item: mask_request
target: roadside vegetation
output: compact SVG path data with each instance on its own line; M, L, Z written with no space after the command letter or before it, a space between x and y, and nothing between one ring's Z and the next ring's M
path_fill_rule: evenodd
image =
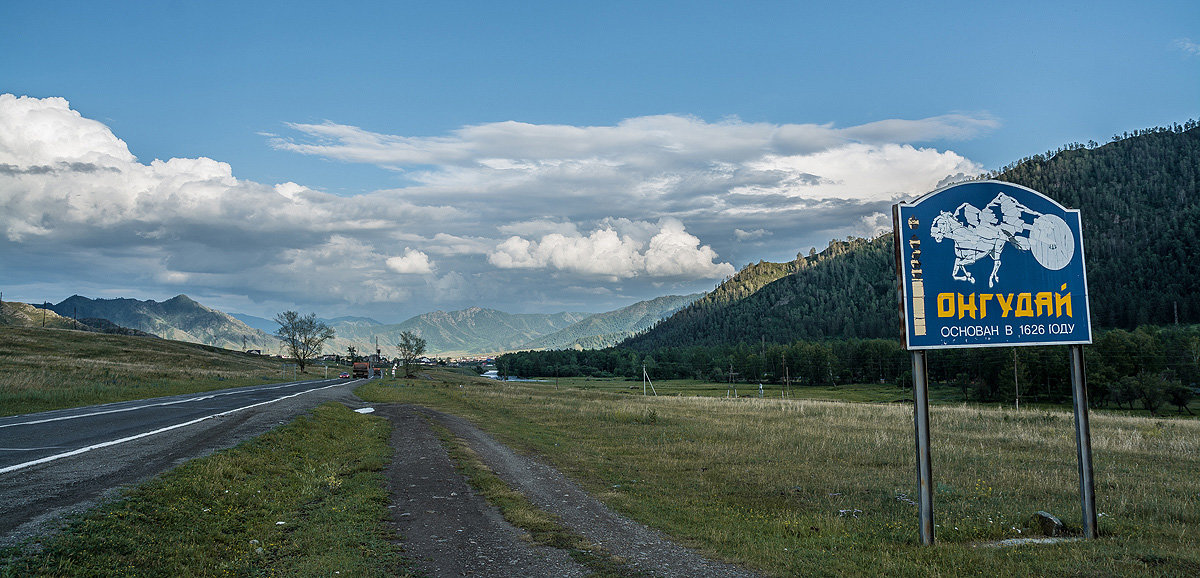
M383 470L390 457L389 426L385 419L358 414L339 404L325 404L308 416L235 448L192 461L129 492L125 497L78 517L37 552L21 558L16 549L0 554L0 576L384 576L408 575L395 537L387 524L388 498Z
M692 396L657 383L659 396L641 396L641 383L623 382L620 393L552 383L500 383L447 372L430 372L420 379L372 381L357 391L367 401L416 403L468 417L512 446L543 456L613 508L716 557L776 575L1045 575L1065 572L1082 575L1195 575L1200 572L1200 479L1200 422L1189 419L1162 419L1097 412L1091 416L1100 540L996 548L999 539L1041 537L1031 518L1037 511L1050 511L1079 533L1080 506L1073 419L1069 412L1039 408L1018 411L954 403L931 408L937 545L919 545L911 406L898 403L855 403L772 397L757 399Z
M69 330L0 326L0 408L0 415L11 415L104 403L293 380L297 378L294 369L285 368L281 360L196 344L145 337L110 335ZM323 370L313 374L311 366L309 376L324 376Z

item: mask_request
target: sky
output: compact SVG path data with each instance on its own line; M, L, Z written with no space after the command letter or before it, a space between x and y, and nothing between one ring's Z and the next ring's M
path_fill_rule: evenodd
M1200 5L1192 1L1005 3L929 2L304 2L5 2L0 5L0 288L4 299L42 304L72 296L165 300L182 293L214 308L270 318L284 309L398 322L420 313L477 306L515 313L601 312L660 296L709 290L750 262L785 261L849 236L868 237L890 228L891 204L1070 143L1105 142L1126 132L1200 118Z

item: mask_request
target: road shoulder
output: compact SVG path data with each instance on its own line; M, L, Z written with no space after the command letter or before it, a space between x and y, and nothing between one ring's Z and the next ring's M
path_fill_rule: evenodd
M475 492L457 470L423 413L411 406L382 404L375 406L377 414L389 419L393 425L391 441L395 454L387 473L392 498L391 517L402 539L407 557L419 572L432 576L484 575L501 577L552 576L586 576L587 570L572 560L566 552L555 548L533 544L523 537L524 533L504 520L499 511Z
M680 545L661 533L613 512L556 469L533 458L518 454L463 418L417 406L400 406L429 417L468 443L484 463L511 487L524 495L536 506L559 517L563 526L595 543L625 561L625 565L634 572L657 576L678 577L752 577L754 573L733 565L708 559L693 550Z

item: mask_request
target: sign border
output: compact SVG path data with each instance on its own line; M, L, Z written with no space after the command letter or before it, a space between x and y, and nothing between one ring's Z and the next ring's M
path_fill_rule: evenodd
M992 179L962 181L947 185L922 195L910 202L903 201L893 204L892 209L895 267L903 330L903 338L905 349L912 351L990 347L1010 347L1076 345L1091 344L1093 340L1085 251L1083 240L1083 226L1082 215L1078 209L1067 208L1056 200L1038 191L1018 184ZM965 184L991 184L1017 188L1036 195L1048 201L1066 213L1073 213L1079 216L1079 253L1082 269L1084 304L1084 317L1087 322L1087 336L1085 340L1038 342L973 343L953 344L912 345L910 338L911 333L908 285L910 281L903 256L902 224L900 220L901 206L914 207L943 191Z

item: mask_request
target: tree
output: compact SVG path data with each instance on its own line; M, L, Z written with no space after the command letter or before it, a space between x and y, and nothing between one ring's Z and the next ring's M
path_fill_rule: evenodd
M1169 399L1170 403L1178 408L1181 414L1185 409L1189 414L1194 415L1188 406L1195 395L1194 391L1190 388L1184 386L1176 380L1168 386L1166 390L1166 394Z
M1141 401L1143 408L1149 411L1153 415L1157 415L1160 408L1167 400L1167 392L1166 394L1167 381L1165 376L1161 374L1154 374L1147 372L1142 372L1136 378L1138 385L1138 400Z
M295 359L300 371L304 372L307 362L320 354L324 342L334 337L334 330L317 319L314 312L303 317L294 311L286 311L277 315L274 320L281 326L274 334L281 339L291 357Z
M426 340L415 333L411 331L405 331L400 334L397 346L399 356L404 367L406 377L412 377L415 361L425 352L426 346Z

